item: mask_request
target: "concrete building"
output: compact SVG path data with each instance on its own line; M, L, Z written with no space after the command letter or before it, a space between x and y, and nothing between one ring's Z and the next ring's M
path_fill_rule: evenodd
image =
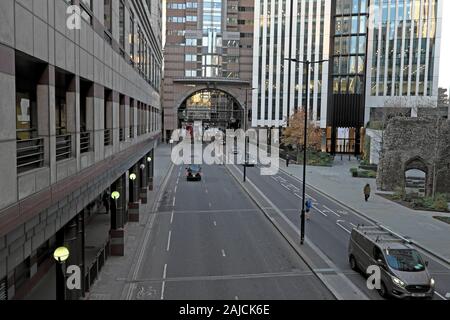
M334 153L361 153L364 128L370 121L375 121L380 108L400 105L410 109L411 116L417 116L416 107L436 104L438 92L440 39L442 19L442 0L300 0L296 1L256 0L255 5L255 37L253 65L253 87L259 89L253 92L253 127L284 127L294 111L307 105L311 120L323 129L323 150ZM328 60L320 64L312 65L309 79L303 63L288 62L288 58L303 61ZM306 90L309 90L310 101L306 102ZM289 51L289 37L292 41L292 47ZM290 90L288 85L290 71Z
M164 73L163 96L164 120L164 129L165 137L169 138L173 130L200 120L205 125L217 127L225 127L230 123L241 126L243 117L246 100L251 101L251 93L247 89L251 89L253 42L253 32L254 0L167 0L164 5L165 17Z
M152 188L153 164L152 153L160 138L161 129L160 112L160 91L162 56L161 33L161 9L157 1L103 0L51 0L37 1L3 0L0 4L0 182L0 299L23 299L50 272L56 272L52 254L56 247L65 246L71 251L66 265L78 265L82 271L83 290L66 291L62 277L57 277L56 286L69 300L82 296L108 255L124 255L124 225L129 221L138 221L140 204L146 200L148 190ZM89 222L106 216L107 227L104 234L87 234ZM103 237L102 249L92 254L92 260L88 260L86 244L91 236ZM120 192L120 198L113 202L110 195L115 191Z

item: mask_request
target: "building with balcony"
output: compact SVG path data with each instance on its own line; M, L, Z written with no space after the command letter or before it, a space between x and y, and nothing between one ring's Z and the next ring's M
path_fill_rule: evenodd
M163 99L164 121L164 133L166 138L170 138L172 131L186 125L191 125L196 121L202 122L206 126L226 129L230 125L241 126L244 113L245 103L249 104L251 100L251 93L246 89L251 88L253 44L253 30L254 0L166 0L164 7L165 26Z
M0 269L0 299L24 299L56 267L52 255L54 248L61 246L67 246L71 253L68 264L80 266L83 276L83 289L65 293L73 300L84 295L92 282L90 266L100 267L108 255L123 255L124 226L128 221L138 221L140 204L146 201L147 191L152 188L153 166L153 150L160 139L161 127L160 93L162 57L161 32L161 8L157 1L105 0L59 0L29 1L9 0L0 2ZM104 238L103 251L87 254L89 223L102 218L107 226L104 233L95 236ZM110 195L117 190L121 197L114 202ZM136 180L128 179L134 173Z
M418 108L428 105L436 105L438 94L439 61L442 18L442 0L300 0L296 1L284 0L255 1L255 39L253 65L253 87L259 89L253 92L253 113L252 124L256 127L285 127L290 116L297 110L308 106L309 116L323 131L323 150L333 153L346 153L361 154L365 128L370 121L377 121L385 108L401 107L412 116L417 116ZM309 76L304 64L286 60L295 58L299 61L328 61L311 65ZM306 90L308 90L310 99L306 102Z

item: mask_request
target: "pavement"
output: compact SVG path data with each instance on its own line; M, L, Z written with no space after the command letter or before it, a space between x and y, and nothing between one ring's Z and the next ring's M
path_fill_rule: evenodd
M350 173L350 168L359 166L356 160L349 161L345 156L342 160L337 156L333 167L307 167L307 184L354 210L406 237L411 239L420 246L442 258L450 264L450 225L432 218L435 216L445 216L450 217L450 214L446 213L429 212L412 210L388 200L381 196L375 194L377 189L375 179L353 178ZM280 161L280 168L284 171L302 180L303 175L303 167L300 165L290 165L287 169L284 161ZM368 183L371 185L372 195L367 203L364 201L363 188Z

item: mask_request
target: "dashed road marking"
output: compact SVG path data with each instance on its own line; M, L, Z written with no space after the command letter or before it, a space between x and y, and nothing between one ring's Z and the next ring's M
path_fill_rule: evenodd
M173 222L174 216L174 211L172 211L171 216L170 224L174 223Z
M161 300L164 300L165 285L165 281L164 280L162 284L161 295ZM163 274L163 279L166 279L167 273L167 264L165 264Z
M343 220L338 220L336 223L338 226L346 232L350 234L351 234L351 231L350 231L340 224L343 222L346 222Z
M235 296L235 300L239 300L239 297L237 296Z
M166 251L170 251L170 247L171 239L172 231L169 231L168 240L167 244Z
M450 298L450 293L447 293L445 297L436 291L435 290L435 294L440 298L444 300L447 300L447 298Z
M176 197L174 197L173 200L173 206L175 206L176 201Z
M324 205L322 206L328 211L326 212L331 212L332 213L338 217L342 217L340 215L335 212L331 209Z
M215 221L213 222L214 226L217 226L217 222Z
M222 249L222 256L225 257L226 257L226 255L224 249Z

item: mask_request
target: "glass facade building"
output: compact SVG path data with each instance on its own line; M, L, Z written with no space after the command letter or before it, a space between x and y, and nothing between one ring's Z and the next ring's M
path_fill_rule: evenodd
M440 44L442 0L293 0L282 0L256 0L255 5L255 45L253 65L253 87L258 88L253 94L253 127L273 126L280 127L286 126L288 117L296 110L308 105L311 120L316 122L323 129L328 151L358 152L360 148L360 131L369 121L373 109L382 108L390 99L403 98L407 106L423 103L424 98L433 103L437 102L438 88L439 52ZM327 62L312 65L309 80L303 64L288 61L289 57L301 61L314 61L327 60ZM289 37L292 41L291 56L289 56ZM306 101L306 90L309 90L310 102ZM344 139L346 145L339 146ZM289 76L289 62L291 71Z

